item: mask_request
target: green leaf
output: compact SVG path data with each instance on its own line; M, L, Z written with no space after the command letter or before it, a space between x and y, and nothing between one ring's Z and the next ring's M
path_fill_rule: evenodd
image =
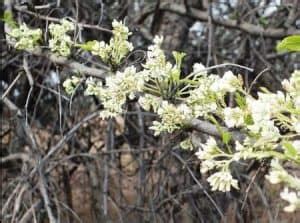
M16 28L17 26L17 24L13 17L13 14L11 12L5 11L3 15L3 17L1 17L1 20L8 24L11 28Z
M264 17L260 17L259 19L259 23L264 27L266 27L269 23L268 19Z
M222 141L224 144L228 144L232 138L232 137L231 133L227 131L222 129L222 128L218 122L213 116L209 116L209 119L215 124L218 131L222 138Z
M236 102L240 108L245 108L246 106L246 98L242 96L242 95L237 92L235 95L236 96L235 99Z
M280 42L278 44L276 48L278 52L288 51L291 52L300 52L300 35L293 35L285 38Z
M92 51L93 48L97 41L95 40L91 41L89 41L84 44L77 44L77 46L87 51Z
M222 140L224 144L228 144L230 141L232 137L232 135L227 131L222 131Z
M177 69L180 69L182 64L182 61L186 54L182 52L173 51L172 53L174 58L175 58L176 65Z
M290 157L296 157L297 155L297 149L289 142L285 141L284 143L283 141L283 146L285 149L285 155L289 156Z
M245 124L250 125L254 124L254 122L252 117L249 113L248 115L245 115L244 118Z

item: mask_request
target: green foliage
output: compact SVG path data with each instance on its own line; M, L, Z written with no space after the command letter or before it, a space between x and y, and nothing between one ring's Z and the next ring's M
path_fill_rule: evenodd
M277 51L281 52L285 51L292 52L300 52L300 35L293 35L285 38L280 42L278 43L277 48L276 46Z
M13 14L11 12L5 11L2 18L0 19L3 21L7 24L12 28L17 28L18 26L16 22L13 17Z
M283 146L285 149L285 154L288 156L292 157L296 157L298 153L297 149L292 145L293 144L287 141L285 141L283 142Z
M268 19L264 17L260 17L259 19L259 23L264 27L266 27L269 23Z
M77 44L76 46L84 50L88 51L92 51L93 48L97 41L95 40L91 41L89 41L85 43L81 44Z
M231 133L230 135L230 132L227 131L223 131L222 134L222 140L224 144L228 144L230 141L232 137Z
M244 97L238 92L236 92L235 96L235 100L237 104L240 108L245 108L246 106L246 101L245 97Z

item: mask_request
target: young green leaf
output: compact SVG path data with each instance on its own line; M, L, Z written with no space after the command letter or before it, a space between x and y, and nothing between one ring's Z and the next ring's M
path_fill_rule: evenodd
M231 138L232 138L231 133L230 133L227 131L222 131L222 140L224 144L228 144L230 142Z
M13 17L13 14L11 12L5 11L2 18L0 19L3 21L8 24L11 28L17 28L17 24Z
M91 41L89 41L83 44L78 44L77 46L83 49L84 50L88 51L92 51L93 48L97 41L95 40Z
M285 149L285 154L290 157L296 157L297 155L297 149L289 142L285 141L284 143L283 141L283 146Z
M277 51L281 52L285 51L292 52L300 52L300 35L293 35L285 38L280 42L278 43L277 48L276 46Z
M235 97L236 95L235 100L239 107L243 109L244 108L246 107L246 101L245 97L243 97L240 93L236 92Z

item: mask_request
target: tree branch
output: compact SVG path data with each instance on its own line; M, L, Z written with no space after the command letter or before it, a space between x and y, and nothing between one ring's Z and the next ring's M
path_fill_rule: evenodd
M61 20L62 19L58 18L47 16L42 15L28 10L23 6L14 6L14 9L19 12L25 13L32 16L36 17L36 18L52 22L57 22L58 24ZM112 31L108 29L101 27L98 25L93 25L82 23L76 23L76 25L80 28L94 29L97 30L105 32L112 33Z
M44 53L40 50L33 50L35 51L30 51L29 53L36 56L43 57L48 59L52 62L56 64L65 66L71 69L72 71L77 72L91 76L103 79L106 77L106 72L107 74L108 69L106 70L102 69L94 68L89 67L82 64L68 59L68 58L55 55L48 52Z
M279 28L265 28L261 26L245 22L239 23L236 20L219 18L213 18L212 22L217 25L223 26L229 28L240 30L254 36L263 36L271 38L279 39L284 37L290 35L300 34L300 30L299 30L292 28L287 29ZM187 16L201 21L208 22L209 18L207 11L202 11L191 7L188 14L185 6L184 8L184 5L178 4L161 4L160 9L166 11L178 14L183 16Z
M209 122L197 119L193 119L190 124L191 128L192 128L197 131L205 133L211 136L214 136L220 138L222 137L220 132L216 125L213 124ZM231 133L232 139L232 140L242 142L245 137L245 135L239 131L235 130L232 130L232 131L225 127L220 127L222 131Z

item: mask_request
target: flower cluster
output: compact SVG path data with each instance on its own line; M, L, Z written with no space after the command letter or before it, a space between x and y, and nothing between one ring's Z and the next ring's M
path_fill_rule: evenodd
M127 98L132 99L135 97L135 93L141 91L143 87L144 81L142 77L136 71L135 67L131 66L132 67L128 67L122 72L117 71L115 75L110 76L106 78L106 84L105 86L95 81L90 79L86 81L87 86L86 93L88 95L96 95L102 102L104 109L101 113L101 117L104 118L113 117L119 115L123 112L123 106L126 102Z
M225 192L230 191L231 187L238 189L238 184L237 180L233 178L229 170L229 165L232 160L220 160L220 158L229 156L220 149L216 141L213 137L209 137L206 143L201 145L197 152L195 154L198 158L203 161L201 164L201 172L206 173L214 168L219 170L208 178L208 181L212 188L212 190L217 190Z
M296 192L295 191L291 192L289 192L288 188L285 188L280 194L281 198L289 203L290 204L283 209L287 212L293 212L298 209L300 209L300 191Z
M197 87L189 92L190 93L186 100L187 105L191 107L193 111L193 115L196 117L207 117L207 115L211 113L216 112L218 106L217 103L218 103L220 98L218 95L211 91L211 86L214 82L217 76L216 75L212 75L208 76L205 74L198 77L197 82Z
M104 62L109 64L113 66L119 65L127 54L133 50L133 46L132 43L128 42L128 38L131 34L129 31L128 27L127 27L121 22L114 20L112 24L113 30L113 35L108 44L103 41L99 41L101 42L95 40L81 45L82 48L91 51L92 54L95 55L99 56L103 61Z
M284 209L287 211L292 211L299 207L300 179L295 176L290 175L279 163L283 161L289 161L291 165L300 166L300 141L296 140L299 135L300 107L298 103L300 91L300 71L295 71L289 80L284 80L282 84L286 92L280 92L272 93L265 89L258 93L258 97L254 98L243 89L241 81L229 74L227 78L221 78L212 84L210 90L214 92L220 91L219 97L214 97L217 98L214 110L209 112L222 118L226 126L230 128L242 128L246 138L242 141L235 141L235 146L233 147L225 142L227 149L222 151L214 138L210 137L205 144L201 144L201 146L195 154L201 161L201 172L204 173L214 169L219 170L207 179L213 190L229 191L231 186L236 188L237 184L230 174L229 169L232 162L250 159L256 159L260 160L267 157L272 159L270 173L265 177L273 184L282 183L287 187L295 191L291 192L282 192L281 197L291 204ZM236 107L227 107L222 99L227 93L233 93L236 101ZM281 133L280 129L285 129L289 133ZM197 91L201 98L201 90ZM209 90L203 90L208 94ZM218 82L222 79L225 82ZM227 176L223 178L220 176ZM225 81L231 79L231 81Z
M150 94L145 94L144 96L140 96L138 101L142 108L147 111L153 110L154 112L158 112L157 111L159 107L162 102L161 98Z
M228 171L219 171L221 172L217 172L211 175L207 180L210 184L212 187L212 191L216 190L224 192L230 191L231 187L236 188L234 189L239 189L238 185L238 181L232 177L231 173Z
M284 80L282 83L283 87L288 93L291 99L292 106L291 107L292 111L294 109L297 111L291 112L291 128L299 134L300 134L300 115L299 111L300 107L300 70L296 70L293 74L292 72L291 78L288 80Z
M238 90L242 89L242 80L241 78L237 78L232 72L233 71L229 71L225 72L222 78L215 80L211 87L211 90L215 92L221 92L223 93L228 92L232 93Z
M238 107L233 108L227 107L223 109L224 117L224 121L226 125L230 128L236 127L240 127L244 125L244 113L242 109Z
M68 94L72 95L74 92L76 88L81 81L81 79L80 78L76 76L72 76L71 78L67 79L63 82L63 86L67 94Z
M41 29L31 29L25 24L23 24L18 27L12 29L11 32L8 33L8 35L10 39L14 44L14 46L16 49L25 50L23 49L32 50L37 46L38 46L38 42L41 38L42 37L42 33Z
M155 36L154 40L154 44L148 47L147 55L147 59L145 64L143 64L145 76L149 79L157 79L161 82L164 78L168 77L172 69L172 64L169 62L167 62L166 57L163 50L161 49L161 45L163 41L163 37Z
M266 175L266 179L267 179L273 184L284 183L286 186L282 192L280 194L281 198L286 201L290 204L283 209L288 212L292 212L299 208L300 208L300 179L291 175L280 165L279 161L274 159L271 163L271 170L269 174L270 175ZM289 192L289 187L292 188L293 192ZM300 149L300 147L297 148Z
M51 37L49 41L49 46L52 52L65 57L70 55L71 51L71 47L73 44L71 37L67 34L69 31L73 31L75 27L73 23L66 20L67 19L62 19L61 24L55 24L53 23L49 25L49 29Z
M271 163L271 169L268 175L265 176L268 181L272 184L284 183L289 186L296 189L300 190L300 179L296 178L291 175L282 167L277 159L273 159Z
M164 132L172 133L174 131L181 128L191 120L192 116L191 109L190 111L189 107L184 104L179 104L181 105L176 106L167 102L168 101L162 101L162 102L158 109L157 108L157 113L161 119L161 121L153 121L153 126L149 128L153 130L154 130L154 135L158 135Z

